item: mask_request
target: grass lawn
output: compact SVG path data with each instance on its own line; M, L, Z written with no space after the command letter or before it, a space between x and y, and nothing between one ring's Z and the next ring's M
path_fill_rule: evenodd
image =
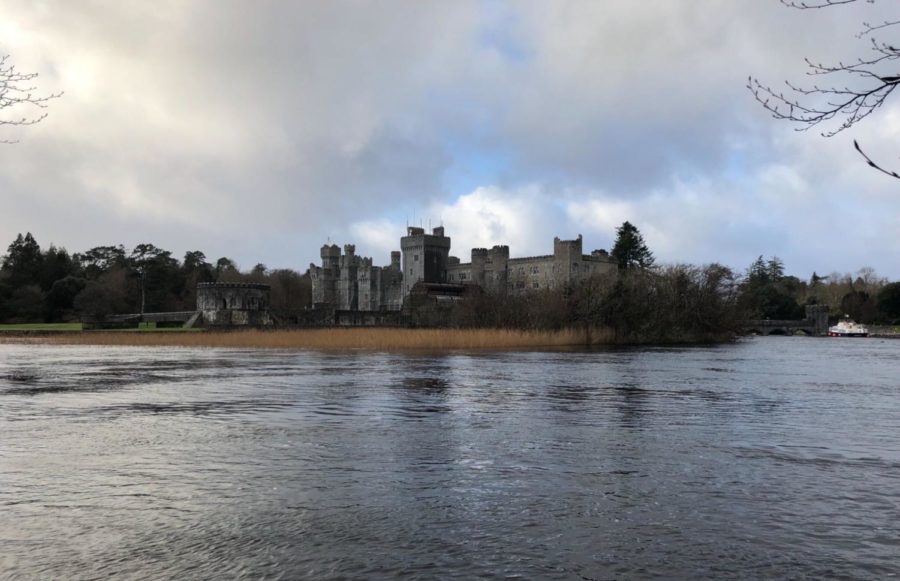
M75 323L36 323L14 324L0 324L0 332L43 331L72 332L80 332L83 330L80 321ZM160 332L193 332L202 331L202 328L194 328L186 329L178 327L163 327L157 328L156 323L152 322L140 323L137 328L119 329L115 329L103 330L106 332L143 332L147 331Z
M79 321L74 323L36 323L14 324L0 324L0 332L7 331L59 331L70 332L82 330L82 325Z
M194 332L203 331L203 329L198 327L191 328L173 327L157 327L156 322L144 322L139 324L138 328L124 329L112 329L107 331L116 332L142 332L146 331L161 332Z

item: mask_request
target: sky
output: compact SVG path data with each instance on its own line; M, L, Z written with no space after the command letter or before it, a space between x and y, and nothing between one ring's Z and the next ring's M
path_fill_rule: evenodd
M856 37L863 25L898 16L887 2L864 2L821 10L795 11L774 0L437 1L101 0L0 0L0 49L22 72L37 72L39 92L63 91L40 124L18 129L0 126L0 157L0 248L28 230L45 249L51 243L77 253L99 245L152 243L178 256L199 249L212 261L226 255L248 270L256 264L306 271L324 243L355 243L357 252L385 265L408 225L445 226L454 254L467 261L471 248L508 243L512 257L552 253L552 238L584 238L584 252L613 246L616 227L627 219L638 227L660 263L723 263L742 271L759 255L780 257L797 277L872 268L894 281L900 278L900 181L870 170L852 148L854 138L887 167L900 170L900 97L849 130L829 139L771 118L746 88L749 75L778 87L787 79L806 83L804 57L828 63L868 55L869 39Z

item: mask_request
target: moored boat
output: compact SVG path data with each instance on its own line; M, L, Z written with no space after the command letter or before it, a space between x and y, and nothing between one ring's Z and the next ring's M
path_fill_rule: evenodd
M828 336L835 337L867 337L869 332L866 326L857 323L849 319L839 321L836 325L829 327Z

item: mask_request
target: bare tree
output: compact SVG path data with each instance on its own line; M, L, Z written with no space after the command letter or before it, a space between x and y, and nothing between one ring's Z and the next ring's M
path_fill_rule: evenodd
M22 73L10 62L8 55L0 55L0 126L24 126L36 124L46 117L48 113L40 111L46 108L47 102L59 96L63 93L55 93L43 95L36 94L37 88L31 83L38 77L38 73ZM7 114L9 109L22 106L35 108L39 110L34 114L27 114L20 116L17 112L13 117ZM0 140L0 143L12 143L15 141Z
M747 85L755 97L773 117L798 123L797 131L804 131L813 127L828 126L821 132L824 137L831 137L853 126L879 109L900 83L900 66L893 62L900 59L900 48L892 42L881 41L878 37L899 24L900 20L888 20L875 24L865 22L856 37L870 41L868 57L857 57L854 61L825 64L806 58L807 76L828 80L805 85L784 81L788 89L779 91L753 77L749 78ZM798 10L812 10L856 3L860 0L781 0L782 4ZM854 139L854 147L871 167L894 178L900 179L900 174L884 168L872 160ZM875 0L864 0L872 5Z

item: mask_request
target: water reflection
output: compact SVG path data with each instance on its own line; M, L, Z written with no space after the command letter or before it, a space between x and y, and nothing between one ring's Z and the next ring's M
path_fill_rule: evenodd
M622 385L611 388L619 395L618 404L621 426L628 428L639 428L643 417L648 411L648 399L650 395L648 392L634 385Z
M447 391L451 387L448 381L439 377L408 377L402 379L401 384L404 389L423 394L434 395L438 395Z
M0 506L1 570L12 578L126 577L155 578L355 578L520 576L524 578L721 577L885 577L895 570L900 532L893 493L900 484L900 452L895 445L900 407L896 394L900 342L840 343L774 338L720 348L611 350L535 353L466 353L405 355L357 352L340 355L281 351L0 346Z

